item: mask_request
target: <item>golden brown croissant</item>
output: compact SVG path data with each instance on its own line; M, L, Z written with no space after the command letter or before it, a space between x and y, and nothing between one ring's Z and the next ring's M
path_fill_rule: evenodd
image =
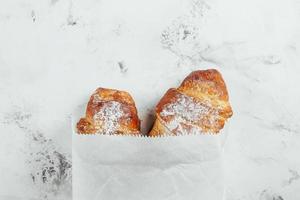
M77 124L78 133L83 134L93 134L97 133L106 134L134 134L132 135L140 134L140 121L137 114L137 110L134 102L132 98L129 93L122 91L102 88L98 88L91 96L87 106L85 118L81 118Z
M177 89L173 88L169 89L157 105L156 108L156 116L157 118L151 131L149 134L150 136L169 135L176 135L196 133L209 133L216 134L222 129L226 120L232 116L232 110L228 100L228 95L225 83L220 73L214 69L207 70L203 70L195 71L188 75Z

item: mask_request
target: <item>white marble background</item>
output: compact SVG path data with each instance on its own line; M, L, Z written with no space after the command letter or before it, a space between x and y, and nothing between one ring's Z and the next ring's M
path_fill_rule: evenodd
M129 91L136 100L140 116L143 121L143 130L147 131L153 119L153 108L162 95L168 88L177 86L186 75L193 70L215 67L221 71L227 83L234 112L234 117L230 119L229 136L225 147L227 187L226 200L300 200L300 107L300 88L299 84L300 70L300 2L296 0L202 0L126 0L0 0L0 126L1 130L0 149L0 199L70 199L71 165L71 141L70 116L77 106L86 102L91 92L99 86L123 89Z

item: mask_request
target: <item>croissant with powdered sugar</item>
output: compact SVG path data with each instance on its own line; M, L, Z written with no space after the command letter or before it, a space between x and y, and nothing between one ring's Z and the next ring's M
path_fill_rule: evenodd
M125 134L136 135L140 134L140 121L137 114L137 110L134 102L130 94L124 91L114 90L115 89L98 88L91 96L86 109L86 115L83 119L82 117L77 124L77 132L80 134L95 134L97 133L110 135L115 134Z
M206 133L217 134L223 127L226 120L232 116L232 110L229 101L228 94L225 83L220 73L214 69L210 69L208 70L201 70L193 72L187 76L178 88L173 88L169 89L156 106L156 120L152 129L149 135L152 136L175 135L198 133Z

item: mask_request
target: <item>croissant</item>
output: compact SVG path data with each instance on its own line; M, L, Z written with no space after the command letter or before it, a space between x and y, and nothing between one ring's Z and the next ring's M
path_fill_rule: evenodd
M206 133L217 134L223 127L227 119L231 117L233 113L229 101L228 94L225 83L220 73L214 69L210 69L208 70L201 70L193 72L187 76L178 88L173 88L169 89L156 106L156 120L149 134L151 136L174 135L178 135L196 133Z
M86 115L83 119L82 117L77 124L77 132L80 134L94 134L98 133L111 135L114 134L128 134L135 135L140 134L140 123L134 101L128 92L111 89L102 88L98 88L91 96L86 109Z

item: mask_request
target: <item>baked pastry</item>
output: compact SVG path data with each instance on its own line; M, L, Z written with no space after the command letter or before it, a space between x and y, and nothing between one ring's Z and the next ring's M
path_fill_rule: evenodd
M199 133L199 132L204 133L217 134L223 127L226 120L232 116L232 110L229 101L228 94L225 83L220 73L214 69L210 69L208 70L201 70L193 72L187 76L178 88L173 88L169 89L156 106L156 120L152 129L149 135L152 136L173 135L177 135Z
M77 124L77 130L79 134L96 134L96 133L112 135L113 134L128 134L135 135L140 134L140 121L137 114L137 110L134 102L132 98L128 92L111 89L98 88L91 96L86 109L86 115L83 119L82 117Z

